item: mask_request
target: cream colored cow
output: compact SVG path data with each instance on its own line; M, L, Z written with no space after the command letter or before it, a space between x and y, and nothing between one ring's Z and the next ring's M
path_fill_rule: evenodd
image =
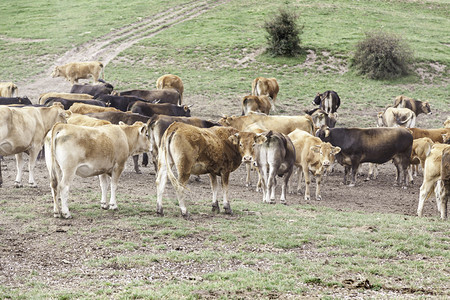
M91 61L87 62L73 62L60 66L56 66L51 75L53 78L58 77L63 77L72 84L77 83L79 79L88 79L89 77L93 78L94 83L97 83L100 77L100 73L102 73L102 79L104 79L104 67L102 63L98 61Z
M0 82L0 97L12 97L15 95L17 98L18 94L18 87L12 82Z

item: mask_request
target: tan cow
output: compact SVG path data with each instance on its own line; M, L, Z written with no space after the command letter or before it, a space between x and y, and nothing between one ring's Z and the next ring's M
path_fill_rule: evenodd
M96 113L103 112L111 111L116 112L121 111L113 107L104 107L82 103L75 103L70 106L69 111L80 114Z
M51 97L55 97L73 100L89 100L93 99L93 96L88 94L65 93L53 92L47 92L49 93L44 93L39 96L39 104L45 104L46 100Z
M416 116L414 112L407 108L397 108L389 107L383 112L379 112L377 115L377 123L378 127L404 127L408 128L415 127L416 120Z
M37 187L34 176L34 169L37 156L43 145L45 136L56 122L66 122L66 113L61 104L56 104L50 107L27 107L17 108L5 106L0 107L0 118L2 121L0 125L0 155L5 156L15 154L17 169L17 175L15 181L15 187L22 187L21 181L23 172L23 167L24 163L23 156L24 151L29 155L29 183L31 187ZM0 187L3 182L0 168Z
M232 212L228 198L228 186L230 173L237 169L241 163L241 155L238 145L229 138L239 131L230 127L217 126L209 128L200 128L187 124L179 122L174 122L167 129L162 138L158 161L158 172L156 181L157 189L157 214L163 215L162 199L168 177L174 186L183 218L188 216L184 198L184 191L189 178L191 174L196 175L209 174L211 182L211 186L213 194L212 205L212 211L217 213L220 211L217 198L217 176L221 176L223 195L223 204L225 213L231 214ZM175 177L172 170L174 164L179 177Z
M300 129L314 135L314 126L312 118L308 115L298 116L269 116L257 114L250 114L247 116L238 116L240 117L232 116L230 117L224 116L218 122L224 126L230 126L242 131L255 131L253 130L249 130L249 126L255 129L260 128L264 129L268 131L271 130L285 134L288 134L296 129Z
M158 78L156 84L156 89L172 88L176 90L177 90L180 95L180 101L178 105L182 104L184 88L181 78L175 75L170 74L166 74Z
M305 179L305 190L304 199L308 201L310 198L310 171L316 179L316 195L315 193L316 200L321 200L320 191L322 176L327 167L331 166L335 159L335 155L341 151L341 147L333 147L329 142L322 142L320 138L314 136L302 130L296 129L287 136L292 140L294 145L296 154L295 165L298 169L298 175L299 173L297 191L300 194L302 175Z
M411 156L411 163L410 167L408 171L409 176L409 180L412 184L413 182L413 168L414 170L414 176L417 176L418 171L417 173L418 165L420 164L423 170L426 157L429 153L434 143L430 138L426 137L423 138L415 139L413 141Z
M394 108L398 107L401 108L407 108L413 111L417 117L420 113L428 114L432 114L431 109L429 103L426 101L424 102L407 97L403 95L400 95L395 98L394 104Z
M250 111L251 112L255 112L262 113L268 115L270 111L271 107L271 104L268 96L266 95L258 96L248 95L243 97L241 105L242 109L242 115L248 115Z
M70 124L84 126L95 127L99 126L108 125L112 123L106 120L103 120L91 117L81 114L76 113L72 113L67 120L67 124Z
M12 97L15 95L17 98L18 94L18 87L12 82L0 82L0 97Z
M54 204L54 217L72 218L67 204L70 185L76 175L84 178L98 175L102 192L101 201L101 207L104 209L117 210L116 191L119 178L124 169L127 157L149 151L150 143L146 124L137 121L134 125L107 125L96 127L91 127L68 124L56 124L49 133L51 137L45 144L45 151L51 155L46 155L46 161L50 176L50 183ZM111 193L109 207L107 201L108 184L111 179Z
M72 84L77 83L79 79L87 79L92 76L94 83L97 83L100 76L101 71L102 73L102 79L104 79L104 67L102 63L98 61L90 61L88 62L73 62L60 66L56 66L51 75L53 78L58 77L63 77Z
M408 128L408 129L412 134L414 139L416 139L424 137L428 137L434 142L443 143L443 134L450 134L450 128L427 129L417 128Z
M450 195L450 147L449 147L442 151L441 168L441 189L440 193L441 207L441 217L442 219L442 214L444 211L444 215L443 218L447 218L447 207Z
M275 110L275 101L277 97L277 95L279 91L279 86L277 80L273 78L258 77L253 80L252 85L252 90L251 94L255 96L267 95L271 98L273 103L273 108L271 109Z
M420 194L418 208L417 213L420 218L423 213L424 202L428 199L436 188L439 180L441 179L441 168L443 152L444 150L448 153L450 145L446 144L434 144L429 155L427 157L425 161L424 173L423 182L420 188ZM447 218L447 209L448 197L440 197L440 193L436 192L435 194L436 196L437 208L441 215L441 219ZM444 175L447 180L448 171L447 169ZM444 167L448 166L445 163Z

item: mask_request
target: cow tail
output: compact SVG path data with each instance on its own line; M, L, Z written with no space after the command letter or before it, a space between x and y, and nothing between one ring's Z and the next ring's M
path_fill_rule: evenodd
M315 135L315 130L314 121L312 117L310 116L312 115L307 114L304 116L308 119L310 127L310 132L308 132L312 135Z
M51 131L50 140L51 138L50 145L50 154L49 152L50 158L49 157L50 164L49 169L50 181L50 185L55 189L57 194L59 194L59 188L58 184L59 180L59 172L56 171L60 169L58 162L57 164L57 162L55 157L56 137L57 132L56 127L57 127L59 123L57 123L52 127ZM46 156L48 155L47 153Z
M105 67L101 62L100 65L102 69L102 79L105 80L104 71Z
M164 142L164 149L163 147L164 154L164 158L167 168L167 175L173 186L177 191L182 191L186 188L184 186L180 184L180 183L174 174L169 160L169 156L172 157L171 153L170 152L170 145L176 132L177 131L172 131L169 136L166 136L166 139L162 142Z
M259 80L255 80L252 92L252 95L258 95L257 91L258 89Z

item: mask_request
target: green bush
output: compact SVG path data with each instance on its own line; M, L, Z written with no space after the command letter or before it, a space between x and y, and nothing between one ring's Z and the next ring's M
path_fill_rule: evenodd
M300 40L300 35L304 27L297 24L298 15L286 8L280 8L277 14L270 20L265 21L264 28L267 32L268 47L267 51L275 56L295 56L301 53Z
M410 65L413 61L413 52L405 42L398 36L381 32L371 32L366 34L366 38L356 45L356 51L353 58L352 57L351 65L356 68L359 73L365 75L369 78L374 79L393 79L408 74L410 70Z

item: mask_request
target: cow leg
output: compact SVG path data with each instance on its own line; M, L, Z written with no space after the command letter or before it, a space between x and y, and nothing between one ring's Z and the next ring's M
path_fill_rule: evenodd
M440 209L441 219L447 219L448 213L447 215L448 203L449 194L448 194L450 187L449 185L445 186L445 184L443 180L442 182L440 194Z
M0 189L2 187L3 181L1 167L1 161L0 163Z
M320 173L315 177L316 179L316 200L320 201L321 200L322 200L320 193L322 177L322 173Z
M228 191L229 179L230 173L223 173L221 176L222 189L223 195L223 205L225 213L226 214L231 215L232 213L232 212L229 200L228 199Z
M125 166L125 162L122 164L117 166L113 171L111 175L111 192L109 206L109 210L117 210L118 208L116 201L116 192L120 176Z
M109 183L110 185L109 179L109 175L106 174L106 173L98 176L99 178L101 189L102 194L101 199L101 208L104 209L108 209L107 199L108 187Z
M50 184L52 195L52 196L54 203L54 216L55 218L62 217L61 207L59 204L60 193L59 190L58 177L53 176L50 170Z
M260 192L262 189L262 181L261 172L259 168L260 167L255 167L258 177L258 181L256 187L256 192Z
M351 169L352 174L351 175L351 181L349 185L349 187L354 187L356 184L356 174L358 170L359 164L355 163L353 163Z
M75 175L75 169L68 169L70 170L66 170L62 171L62 177L58 189L60 191L61 205L61 217L68 219L68 218L72 218L68 206L68 197L69 193L70 185L72 182Z
M409 165L407 172L408 170L408 173L409 183L412 184L414 183L413 176L413 170L417 165L410 164L410 167Z
M23 153L19 153L15 155L16 161L16 165L17 173L14 186L17 188L23 187L23 185L21 183L21 182L23 171L24 162L23 157Z
M275 203L275 186L276 188L275 178L276 174L275 173L275 168L274 166L270 166L269 168L269 172L267 184L267 198L268 196L267 202L273 204ZM270 194L270 201L269 198L269 192Z
M246 179L246 187L250 187L251 185L251 179L250 175L251 171L251 167L250 163L246 163L246 170L247 174Z
M219 207L217 198L218 190L217 176L212 174L209 174L211 185L213 195L212 198L212 212L215 213L220 213L220 209Z
M34 170L37 158L38 155L42 147L40 147L36 150L32 149L30 152L29 157L29 183L30 187L36 188L37 186L37 185L34 178Z
M424 181L420 188L419 201L417 212L418 216L422 218L424 203L430 196L433 191L434 191L436 183L436 180L427 180L424 177Z
M145 168L148 164L148 160L149 162L148 155L145 151L142 155L143 155L142 160L142 164Z
M134 155L133 158L135 172L138 174L141 174L142 173L139 168L139 162L138 164L139 155Z
M164 216L162 204L162 199L168 177L167 174L167 167L165 163L161 163L163 164L160 164L159 169L157 172L156 184L157 186L157 215Z
M311 200L310 199L310 184L311 182L309 170L308 166L304 166L302 167L303 171L303 176L305 179L305 190L304 199L307 201Z
M187 209L185 203L185 197L184 188L189 179L190 175L189 173L181 173L181 172L180 168L177 168L178 174L178 178L179 186L176 187L176 192L180 208L182 215L185 219L189 217L187 211Z
M263 193L263 203L269 203L269 194L267 188L268 172L267 167L265 164L263 167L262 165L262 174L260 180L261 178L261 189ZM260 171L261 173L261 170Z
M284 176L281 188L282 188L281 193L281 195L280 200L281 204L286 204L286 191L288 186L289 180L293 172L293 167L291 167L289 171L285 174L284 175Z

